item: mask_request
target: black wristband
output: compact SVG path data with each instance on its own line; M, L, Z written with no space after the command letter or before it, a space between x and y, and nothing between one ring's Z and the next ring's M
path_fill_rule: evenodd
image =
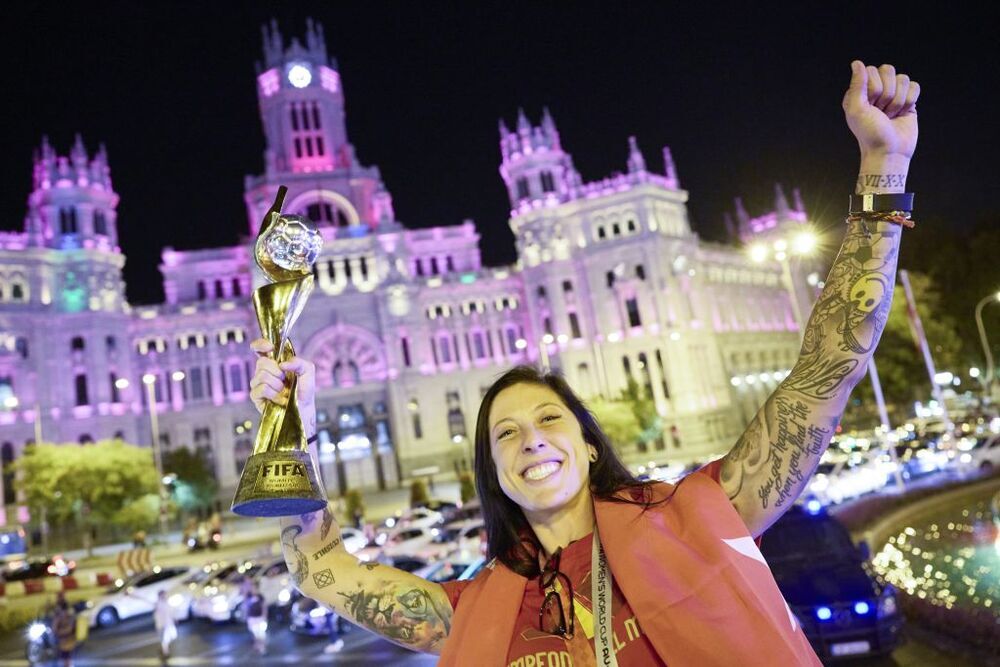
M315 444L318 440L318 434L314 434L307 439L307 445Z
M912 212L914 193L900 193L878 194L851 194L849 201L849 215L895 211Z

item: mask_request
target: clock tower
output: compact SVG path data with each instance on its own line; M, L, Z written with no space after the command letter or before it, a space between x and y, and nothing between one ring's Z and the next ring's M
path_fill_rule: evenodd
M364 236L376 228L394 227L395 220L391 199L377 168L361 166L347 137L343 91L336 61L328 55L322 26L307 20L304 44L296 37L287 44L274 21L263 27L263 64L258 63L256 85L266 146L264 154L265 173L257 177L247 177L245 191L250 232L255 235L262 216L272 203L278 185L286 185L289 191L285 201L285 212L303 215L317 223L327 240Z

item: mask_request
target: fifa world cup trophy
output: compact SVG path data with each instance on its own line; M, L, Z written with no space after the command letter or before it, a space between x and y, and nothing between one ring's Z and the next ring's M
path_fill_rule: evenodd
M286 406L271 402L265 403L252 454L245 464L232 506L233 513L248 516L286 516L316 511L326 506L326 494L309 450L296 398L296 380L292 379ZM263 220L253 248L254 259L270 283L254 290L252 299L261 333L273 346L272 355L279 364L295 355L288 332L300 315L314 286L312 268L322 247L322 237L309 220L300 216L282 215L280 211L286 191L286 187L280 186L274 203Z

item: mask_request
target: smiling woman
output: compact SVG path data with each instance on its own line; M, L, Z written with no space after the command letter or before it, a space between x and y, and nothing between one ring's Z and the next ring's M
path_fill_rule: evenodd
M358 563L344 548L330 510L282 519L282 546L298 587L363 626L406 647L441 654L440 666L641 665L820 665L794 614L787 605L755 540L795 502L815 469L855 385L860 381L885 325L893 291L878 287L893 284L901 227L911 225L912 194L902 192L917 136L915 104L921 87L888 64L877 68L853 61L851 83L842 101L847 121L861 148L861 168L842 246L806 326L799 359L727 455L673 484L637 482L622 464L596 419L560 376L520 366L502 375L484 395L475 430L475 470L491 561L471 582L437 584L373 563ZM251 396L259 410L266 401L287 401L287 373L297 375L296 392L309 435L315 432L315 365L299 357L277 365L265 340L251 344L259 356Z

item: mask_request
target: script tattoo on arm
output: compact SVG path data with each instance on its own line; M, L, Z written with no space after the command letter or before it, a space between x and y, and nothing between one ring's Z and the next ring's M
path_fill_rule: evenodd
M901 228L892 222L850 222L843 244L804 330L800 355L793 369L761 407L731 451L722 460L719 481L753 535L758 535L774 522L802 492L838 424L852 389L863 378L887 320L892 297Z
M339 593L346 603L346 610L356 623L404 647L426 651L436 651L450 631L452 610L442 591L437 597L429 591L422 588L400 585L393 581L381 580L372 588L363 587L359 582L356 590Z

